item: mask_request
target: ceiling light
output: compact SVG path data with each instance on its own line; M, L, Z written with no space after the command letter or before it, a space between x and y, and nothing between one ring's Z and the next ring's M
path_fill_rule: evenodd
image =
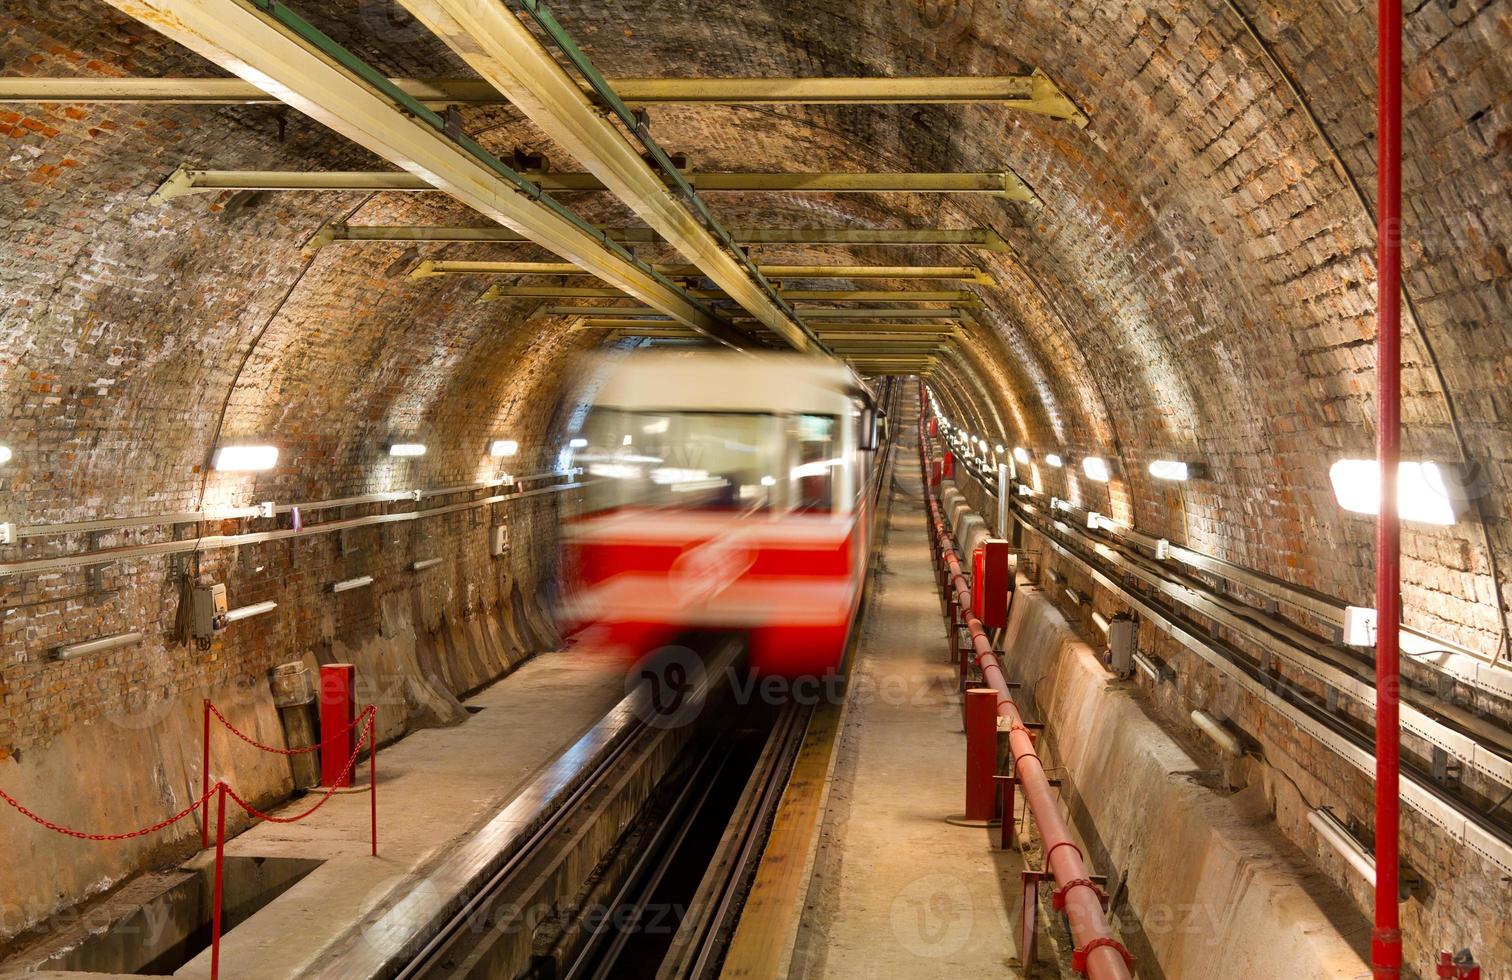
M8 446L0 445L0 466L10 461L13 456L12 450Z
M1087 457L1082 462L1083 472L1088 479L1100 482L1108 482L1110 478L1110 472L1107 462L1099 457Z
M632 446L632 437L630 434L626 434L622 440L622 446Z
M1050 453L1045 455L1045 462L1049 465L1056 468L1061 468L1064 464L1061 456L1054 453Z
M518 441L501 439L492 441L490 448L490 454L495 457L511 457L517 454L519 447Z
M1191 472L1187 462L1168 460L1156 460L1149 464L1148 470L1151 476L1158 479L1174 481L1187 481Z
M270 469L276 464L279 454L278 447L263 445L236 445L219 447L213 456L213 466L217 471L232 472L265 471Z
M1013 457L1018 463L1027 465L1030 461L1030 454L1022 447L1015 447L1013 450Z
M425 455L427 447L423 444L413 443L394 443L389 448L389 454L393 457L417 457Z
M1404 520L1447 526L1456 523L1463 494L1457 480L1437 463L1401 461L1398 468L1397 501L1399 516ZM1378 462L1373 459L1347 459L1336 462L1330 469L1330 477L1337 501L1347 511L1375 516L1380 510L1380 474Z
M569 447L575 449L587 448L589 442L584 438L574 438L569 441Z
M1000 444L994 446L994 452L999 455L1005 454L1006 450L1004 446Z

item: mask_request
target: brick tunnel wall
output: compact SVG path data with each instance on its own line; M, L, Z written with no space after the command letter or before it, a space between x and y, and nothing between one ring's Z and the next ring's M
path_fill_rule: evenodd
M1046 490L1190 546L1360 604L1370 599L1372 522L1340 511L1327 484L1331 461L1371 449L1373 13L1368 3L915 1L877 3L559 2L552 8L607 75L997 74L1043 68L1089 113L1089 129L995 107L655 108L657 136L703 169L1018 170L1045 203L1039 208L978 197L711 194L727 225L994 228L1009 251L759 247L760 260L979 263L997 278L962 361L945 369L980 434L991 441L1106 456L1119 462L1108 486L1040 466L1033 476ZM592 340L523 303L473 304L486 280L405 280L418 258L544 257L540 252L466 246L329 246L307 257L300 246L324 222L469 224L478 219L436 195L226 194L152 205L147 195L181 161L228 169L365 169L382 163L295 113L268 107L1 105L0 438L17 456L0 471L0 518L30 524L448 485L494 476L487 440L513 437L544 460L561 440L564 365ZM0 780L25 769L90 725L139 704L182 700L302 655L331 656L383 631L384 609L424 609L415 621L461 623L494 609L513 585L534 592L551 534L518 534L508 576L479 552L479 530L466 515L341 544L335 536L201 557L201 575L226 577L234 606L273 597L277 615L232 632L208 656L166 642L186 561L157 559L56 575L0 578ZM1498 647L1506 583L1493 580L1491 558L1509 567L1509 267L1503 230L1509 226L1509 8L1505 0L1426 0L1408 16L1405 197L1407 201L1405 443L1409 453L1448 461L1464 452L1483 465L1478 515L1446 530L1409 527L1404 537L1405 613L1410 624L1489 653ZM0 72L45 75L201 75L214 69L96 0L0 0ZM463 74L458 62L388 0L299 5L336 38L392 74ZM507 108L465 109L466 130L501 155L523 146L576 169ZM206 472L214 445L239 439L276 441L284 450L277 470L251 480ZM52 663L55 645L128 629L148 631L147 643L83 663ZM1151 458L1201 461L1210 477L1179 490L1144 477ZM119 534L0 548L0 561L140 540ZM593 193L569 201L594 222L632 224L623 205ZM321 586L377 567L379 585L360 597L331 598ZM430 580L407 580L404 559L430 548L450 559ZM431 445L422 461L390 462L382 447L399 438Z

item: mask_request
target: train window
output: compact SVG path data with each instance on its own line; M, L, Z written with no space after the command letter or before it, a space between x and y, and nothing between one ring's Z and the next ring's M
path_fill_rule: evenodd
M770 414L734 413L630 411L599 407L588 416L581 437L588 443L574 454L573 464L584 468L589 481L587 507L590 512L626 507L655 507L741 511L762 511L781 507L777 475L782 458L782 420Z
M789 424L790 494L792 510L824 513L833 509L836 480L845 461L841 455L837 429L837 418L829 415L802 414L792 417Z

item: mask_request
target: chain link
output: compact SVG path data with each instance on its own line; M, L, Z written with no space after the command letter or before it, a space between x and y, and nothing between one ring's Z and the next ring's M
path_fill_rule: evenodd
M227 793L250 816L272 823L289 824L297 822L311 815L318 810L335 795L336 791L345 783L352 772L364 745L373 731L371 724L364 731L357 744L343 771L333 782L332 787L312 806L294 817L275 817L260 811L244 800L228 786Z
M375 706L370 705L349 724L340 730L323 736L320 742L311 746L294 749L278 748L266 745L253 739L232 725L213 703L206 702L209 710L222 724L241 740L254 747L263 751L284 756L293 756L311 753L321 750L326 741L334 741L346 735L364 721L368 714L376 710Z
M159 831L185 818L206 804L215 791L215 786L183 810L151 826L130 832L115 834L94 834L83 832L66 827L41 817L30 810L0 789L0 799L25 817L53 832L79 839L104 842L129 840Z

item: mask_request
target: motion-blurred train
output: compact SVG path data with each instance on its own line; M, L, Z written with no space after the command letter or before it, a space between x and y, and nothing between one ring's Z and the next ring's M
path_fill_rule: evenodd
M587 644L633 659L694 634L737 633L745 636L751 669L787 677L822 676L837 670L860 600L869 550L868 490L879 428L870 393L842 361L793 354L661 349L635 352L601 365L590 409L572 446L572 465L583 468L586 482L584 511L564 523L565 567L572 592L567 612Z

